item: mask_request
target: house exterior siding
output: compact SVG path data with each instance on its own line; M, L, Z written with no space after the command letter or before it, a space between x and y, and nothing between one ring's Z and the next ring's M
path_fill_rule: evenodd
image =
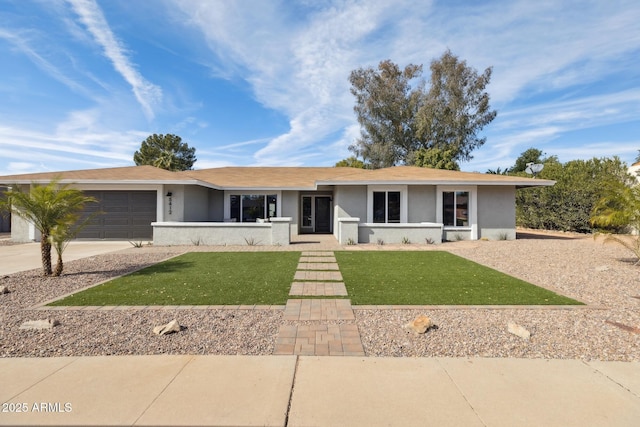
M436 222L436 187L432 185L420 186L413 185L408 187L408 223L432 222Z
M299 219L300 215L299 202L299 191L282 191L282 205L282 212L279 216L287 217L291 218L290 229L292 235L298 235L299 231Z
M334 235L338 239L339 226L338 222L340 218L359 218L363 221L366 220L367 192L367 187L363 185L361 186L340 186L335 188L333 197L334 199Z
M207 188L198 186L188 185L190 186L184 186L184 222L193 222L208 221L210 220L209 203L209 193Z
M478 218L479 238L486 238L492 240L512 240L516 238L515 199L515 187L496 187L480 186L478 189Z
M171 172L149 166L132 166L127 167L1 176L0 185L17 185L28 191L30 183L47 183L59 177L62 183L72 183L79 189L96 191L155 192L145 207L151 209L154 201L156 213L153 231L154 244L247 244L258 241L262 244L288 244L292 234L332 232L341 243L395 243L471 239L515 239L515 193L518 188L549 186L555 183L547 180L402 166L371 170L351 168L314 167L229 167L177 172ZM234 195L261 195L277 197L277 210L273 209L273 198L263 213L250 205L237 224L230 221L232 212L238 219L238 206ZM39 236L33 225L13 214L12 219L12 240L17 241L37 240ZM129 209L141 208L131 201ZM302 217L303 199L306 211Z

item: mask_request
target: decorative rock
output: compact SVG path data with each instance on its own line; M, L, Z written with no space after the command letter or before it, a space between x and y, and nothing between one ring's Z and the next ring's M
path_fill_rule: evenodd
M529 340L530 338L530 332L523 327L513 322L508 322L508 332L521 338L525 340Z
M609 270L609 266L603 265L604 266L599 266L594 269L598 272L604 272Z
M6 294L10 292L7 286L0 286L0 294Z
M52 329L60 323L53 319L45 319L43 320L35 320L27 321L22 324L19 329L35 329L39 330L46 329Z
M176 319L175 319L170 322L164 325L158 326L156 326L153 330L154 333L158 335L163 335L175 332L180 332L181 328Z
M433 325L429 317L425 315L419 315L412 321L404 325L404 329L409 330L407 331L412 331L416 334L424 334Z

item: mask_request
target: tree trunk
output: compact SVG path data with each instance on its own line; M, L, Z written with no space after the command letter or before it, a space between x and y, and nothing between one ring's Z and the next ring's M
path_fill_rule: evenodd
M46 277L52 274L51 249L51 244L49 241L49 235L45 233L42 233L41 240L41 257L42 261L43 273Z
M63 261L61 256L58 256L56 266L54 271L53 272L53 276L55 276L57 277L61 275L63 271Z

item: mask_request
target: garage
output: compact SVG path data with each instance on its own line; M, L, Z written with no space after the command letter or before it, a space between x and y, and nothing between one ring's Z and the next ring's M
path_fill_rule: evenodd
M152 240L153 236L152 222L156 221L156 212L157 198L156 191L85 191L85 195L96 198L97 203L88 204L85 208L86 214L101 212L78 234L77 239L112 239L131 240L135 239Z

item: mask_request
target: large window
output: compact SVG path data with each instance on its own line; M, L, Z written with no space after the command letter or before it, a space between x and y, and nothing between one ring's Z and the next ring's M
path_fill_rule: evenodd
M455 226L462 227L469 226L469 192L465 191L456 191L454 192L443 192L443 222L444 226Z
M230 218L234 219L238 222L255 222L259 219L266 219L277 216L277 195L256 195L246 194L244 195L230 195Z
M400 223L401 215L400 217L401 207L401 191L373 191L373 223Z

